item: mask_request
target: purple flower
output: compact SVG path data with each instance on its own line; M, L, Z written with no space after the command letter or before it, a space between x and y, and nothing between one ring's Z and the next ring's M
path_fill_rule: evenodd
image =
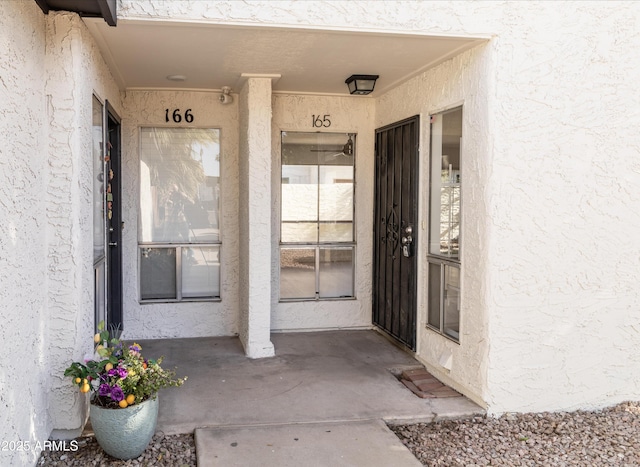
M126 378L128 374L127 370L121 367L117 367L110 370L107 373L109 377L117 376L122 379Z
M122 343L120 342L114 347L113 354L114 356L118 358L122 356L123 352L122 351Z
M139 354L141 351L141 347L139 344L135 343L133 345L129 346L129 350L133 353L135 354Z
M111 388L108 384L104 383L99 386L98 393L99 396L109 396L111 393Z
M118 402L124 399L124 394L122 390L119 386L115 385L111 390L111 397L114 401Z

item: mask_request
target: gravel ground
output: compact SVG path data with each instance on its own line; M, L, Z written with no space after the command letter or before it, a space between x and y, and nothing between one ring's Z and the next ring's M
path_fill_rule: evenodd
M142 455L138 458L126 461L118 460L106 454L100 447L94 437L77 438L79 449L75 452L53 451L44 451L38 462L38 466L82 467L95 466L160 466L173 467L196 466L196 455L194 438L192 434L165 436L161 433L156 433L150 444Z
M390 427L418 459L426 466L539 466L640 466L640 402L629 402L594 413L582 411L567 413L508 414L498 418L477 417L469 420L448 420L429 424L401 425Z
M587 412L524 414L508 414L498 418L477 417L466 420L450 420L427 424L399 425L390 427L418 459L426 466L466 467L479 466L640 466L640 402L628 402L601 411ZM105 454L93 437L78 438L79 448L77 452L44 451L38 463L39 466L177 466L196 466L195 444L192 434L169 436L157 433L142 457L128 461L119 461Z

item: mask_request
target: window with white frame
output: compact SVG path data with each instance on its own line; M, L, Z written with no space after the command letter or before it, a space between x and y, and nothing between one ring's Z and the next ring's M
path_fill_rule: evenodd
M428 327L457 342L460 338L460 258L461 184L462 106L431 116L430 199L428 269L428 312L427 323Z
M139 230L139 274L140 298L142 302L156 301L169 302L219 299L220 295L220 259L221 243L220 218L220 130L195 128L140 128L140 207Z
M318 133L282 132L280 255L280 300L303 300L349 298L354 297L354 265L355 259L354 212L355 135L340 133Z

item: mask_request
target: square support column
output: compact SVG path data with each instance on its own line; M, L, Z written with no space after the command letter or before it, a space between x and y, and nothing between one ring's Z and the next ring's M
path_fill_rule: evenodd
M275 355L273 344L270 340L271 300L271 148L272 84L270 77L251 77L244 83L239 100L240 128L239 194L239 278L240 282L239 293L240 314L239 325L239 336L248 357L253 358L271 357Z

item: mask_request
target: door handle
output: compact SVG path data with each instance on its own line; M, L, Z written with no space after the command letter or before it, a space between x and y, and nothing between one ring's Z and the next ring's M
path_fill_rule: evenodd
M117 242L109 242L108 245L112 247L117 247Z
M401 238L403 256L408 258L413 255L413 250L412 246L413 240L412 234L413 230L411 225L407 225L404 229L404 233L407 234Z

